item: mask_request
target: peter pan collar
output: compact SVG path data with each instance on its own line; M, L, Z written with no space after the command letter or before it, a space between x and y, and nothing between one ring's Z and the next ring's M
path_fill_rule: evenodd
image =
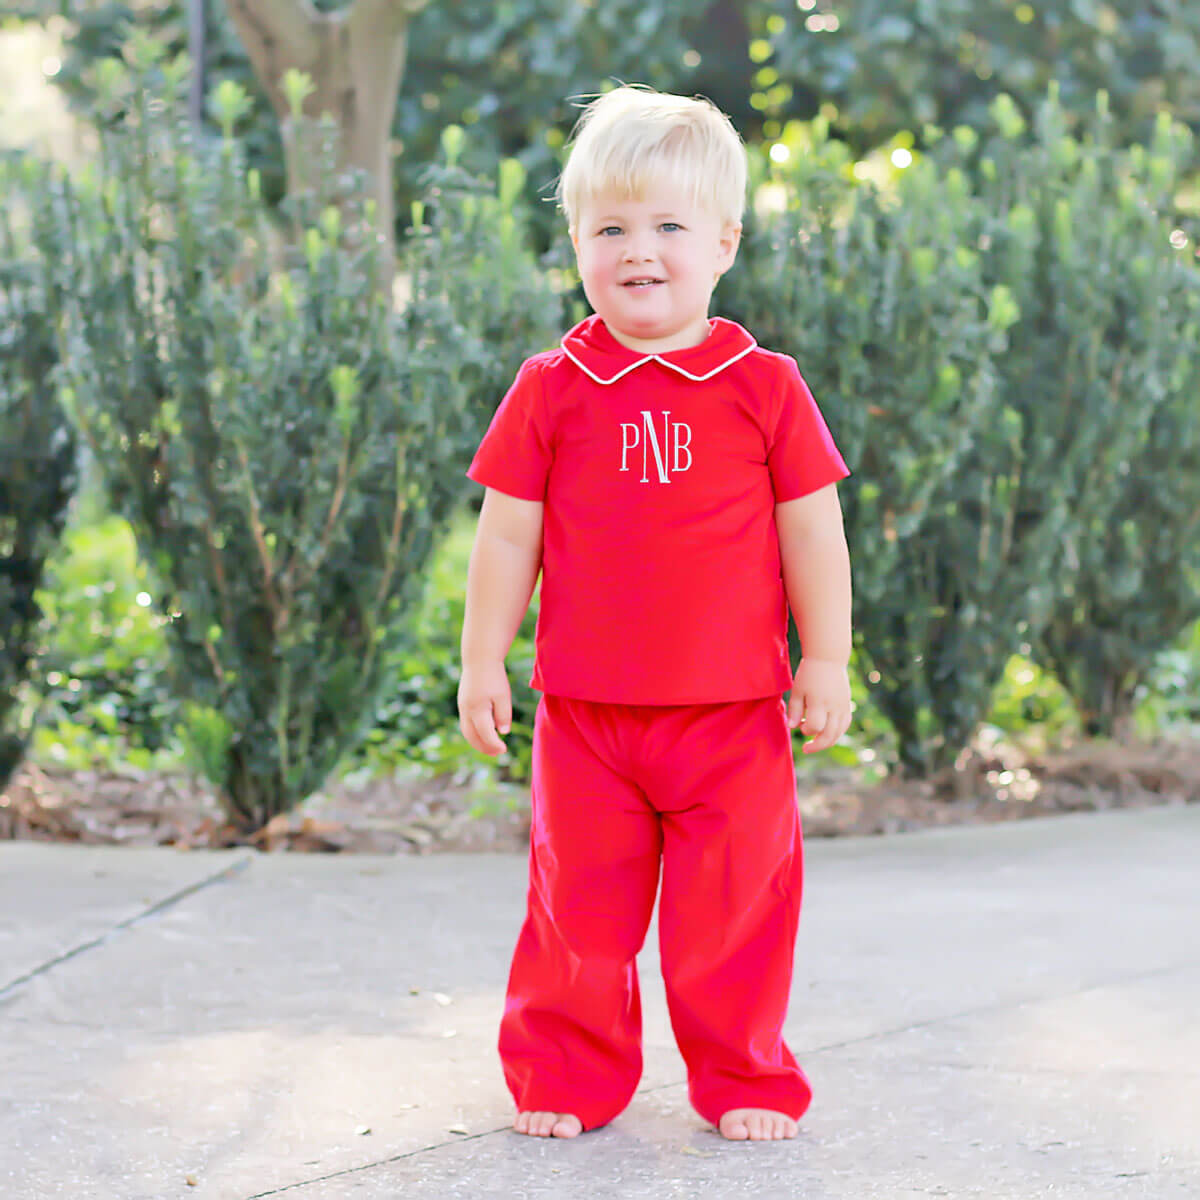
M701 382L711 378L755 349L757 344L748 331L735 322L719 317L709 319L710 333L704 342L692 347L655 354L644 354L626 347L613 336L599 316L593 314L565 334L561 343L566 355L595 382L610 385L645 363L656 362L693 381Z

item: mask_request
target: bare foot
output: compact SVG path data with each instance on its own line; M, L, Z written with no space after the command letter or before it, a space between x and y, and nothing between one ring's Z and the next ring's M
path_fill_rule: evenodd
M727 1111L720 1119L719 1131L728 1140L776 1140L796 1137L798 1127L796 1121L782 1113L771 1110L752 1108L740 1108Z
M573 1138L582 1132L582 1123L576 1116L566 1113L544 1112L519 1112L513 1126L518 1133L541 1137Z

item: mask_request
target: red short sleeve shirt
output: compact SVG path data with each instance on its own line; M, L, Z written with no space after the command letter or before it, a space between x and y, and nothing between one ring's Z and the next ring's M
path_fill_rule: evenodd
M741 325L717 317L700 345L655 356L625 348L594 315L568 332L560 348L527 359L500 405L467 473L472 480L509 495L545 503L541 593L532 688L584 700L634 704L711 703L782 694L792 682L787 646L787 611L774 507L846 477L849 473L794 359L762 349Z

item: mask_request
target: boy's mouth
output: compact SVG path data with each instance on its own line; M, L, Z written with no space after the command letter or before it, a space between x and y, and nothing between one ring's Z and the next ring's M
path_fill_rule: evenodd
M636 289L649 287L666 282L661 279L653 277L640 277L633 279L624 281L622 286Z

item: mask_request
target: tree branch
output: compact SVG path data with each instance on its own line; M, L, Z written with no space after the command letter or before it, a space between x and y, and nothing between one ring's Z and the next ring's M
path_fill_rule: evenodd
M247 453L243 444L237 440L236 447L243 474L248 502L248 514L253 536L262 566L266 600L272 614L274 631L277 635L287 627L290 610L281 603L276 591L277 573L266 539L266 532L262 523L260 509L255 491Z

